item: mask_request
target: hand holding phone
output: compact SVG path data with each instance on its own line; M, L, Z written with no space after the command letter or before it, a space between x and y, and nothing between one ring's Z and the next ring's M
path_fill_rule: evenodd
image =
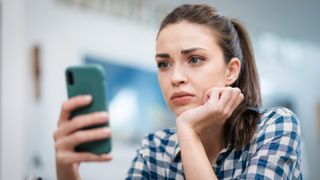
M91 162L108 161L112 160L112 156L109 154L95 154L88 152L76 152L75 149L76 146L83 143L104 139L111 137L111 130L109 127L105 127L83 130L82 129L87 127L94 126L98 124L104 124L109 121L109 116L107 112L100 112L92 113L81 115L76 116L71 119L71 112L82 107L90 105L92 101L92 97L80 95L71 98L63 103L62 106L58 123L58 127L53 134L55 145L56 167L57 179L80 179L79 168L79 164L83 162Z
M73 67L69 67L66 71L66 77L69 100L65 101L62 106L58 123L58 127L53 134L55 145L56 167L57 179L80 179L79 171L79 164L82 162L87 162L110 161L113 157L109 153L111 150L111 130L108 126L109 116L107 112L107 108L103 69L98 66L75 66Z
M108 107L106 101L105 75L102 67L98 65L83 65L81 66L74 66L66 68L66 81L67 85L68 97L70 98L81 95L89 95L92 97L91 104L79 108L72 111L70 119L72 119L78 116L90 114L90 113L103 112L107 111ZM106 139L96 141L83 143L75 147L76 152L90 152L96 154L103 154L111 152L111 137ZM105 122L92 126L81 129L84 130L88 130L96 128L107 127L109 126L109 122Z

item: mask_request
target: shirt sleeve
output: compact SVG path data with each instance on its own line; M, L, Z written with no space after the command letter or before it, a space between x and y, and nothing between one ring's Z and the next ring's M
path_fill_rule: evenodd
M259 133L255 141L256 145L256 150L249 158L247 166L243 173L239 179L302 179L300 168L301 158L300 160L301 152L301 132L299 122L297 116L291 112L287 110L281 111L274 116L270 117L270 119L264 124Z
M127 175L126 180L136 180L145 179L149 179L150 175L149 173L149 169L145 160L140 152L138 149L136 157L133 160L131 166L128 171Z
M136 155L132 161L131 165L127 173L127 177L124 179L129 180L133 180L150 179L150 170L147 162L144 155L149 154L148 151L148 150L150 142L149 137L152 135L146 135L142 140L140 144L141 144L141 146L137 151Z

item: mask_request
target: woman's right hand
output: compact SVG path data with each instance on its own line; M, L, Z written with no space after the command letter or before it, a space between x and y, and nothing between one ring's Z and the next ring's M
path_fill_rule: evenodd
M78 169L80 162L105 161L109 161L113 158L109 154L97 155L92 153L86 152L75 152L74 147L82 143L93 141L110 137L111 136L111 132L110 128L106 127L87 130L80 130L89 126L106 123L108 120L108 114L105 112L97 112L89 114L76 116L70 119L71 112L76 109L84 106L89 105L92 99L91 96L77 96L70 99L63 103L58 123L58 127L53 135L55 143L57 176L58 180L67 179L80 179Z

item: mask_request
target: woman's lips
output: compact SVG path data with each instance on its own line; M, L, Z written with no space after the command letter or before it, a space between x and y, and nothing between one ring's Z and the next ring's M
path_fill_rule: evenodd
M194 95L190 93L182 91L180 92L174 93L171 97L170 99L173 103L174 104L177 106L185 105L191 102L194 97Z

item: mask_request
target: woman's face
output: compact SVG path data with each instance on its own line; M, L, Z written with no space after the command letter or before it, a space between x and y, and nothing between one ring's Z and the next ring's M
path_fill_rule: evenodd
M156 61L159 69L158 72L158 79L165 100L170 108L177 116L189 109L202 105L205 91L213 87L222 87L226 86L227 66L224 61L222 49L218 45L213 34L212 30L205 26L183 21L179 23L169 25L162 29L158 37L156 44Z

